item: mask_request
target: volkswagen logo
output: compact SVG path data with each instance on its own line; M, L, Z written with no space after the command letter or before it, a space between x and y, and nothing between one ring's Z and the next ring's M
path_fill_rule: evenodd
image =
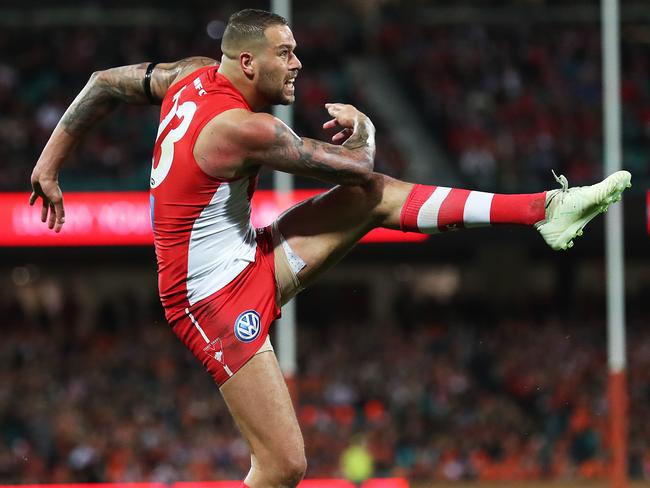
M249 310L240 314L236 320L234 327L235 336L241 341L246 343L251 342L259 336L261 330L260 321L260 315L254 310Z

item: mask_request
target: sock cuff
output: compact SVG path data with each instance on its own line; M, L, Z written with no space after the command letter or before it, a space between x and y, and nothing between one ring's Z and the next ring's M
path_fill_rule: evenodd
M417 224L419 211L424 203L433 193L437 187L435 186L416 184L409 194L402 208L400 215L400 229L404 232L420 232Z
M503 195L495 194L490 214L490 219L493 224L511 224L532 225L545 218L545 212L546 192L531 194L517 194Z

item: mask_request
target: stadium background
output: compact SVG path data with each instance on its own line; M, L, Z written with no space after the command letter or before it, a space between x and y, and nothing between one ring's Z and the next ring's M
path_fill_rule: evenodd
M341 461L344 452L366 453L373 459L373 477L406 476L417 487L433 483L553 481L575 486L605 479L610 452L607 425L603 221L593 223L568 254L551 253L536 234L526 229L475 230L430 238L424 243L363 244L316 286L298 296L299 341L298 414L305 434L310 478L344 477ZM353 102L372 117L378 128L377 170L410 180L504 192L534 191L555 186L549 170L565 174L573 185L593 182L602 176L602 144L599 7L596 1L573 6L561 1L410 2L349 0L328 3L294 2L293 27L304 68L297 82L295 128L301 135L323 138L324 101ZM208 376L166 328L157 297L153 249L143 247L5 248L0 253L0 483L159 481L241 479L249 464L247 452ZM149 60L174 60L190 55L219 56L217 38L229 13L248 6L268 8L267 2L113 2L3 0L0 10L0 191L27 192L30 171L58 118L94 70ZM630 418L629 473L640 484L650 479L650 337L646 326L649 274L645 206L650 150L650 4L622 1L622 80L624 167L632 172L634 185L625 201ZM146 190L158 114L153 108L123 107L85 140L61 176L63 191ZM272 178L262 177L262 188L271 188ZM320 186L297 179L299 188Z

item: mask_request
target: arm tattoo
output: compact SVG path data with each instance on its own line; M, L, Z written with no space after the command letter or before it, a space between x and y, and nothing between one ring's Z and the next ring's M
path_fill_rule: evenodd
M312 141L310 140L304 141L300 138L295 144L300 156L299 160L306 168L315 170L326 175L337 175L346 178L354 176L355 174L351 169L345 168L340 168L338 169L317 159L316 154L315 154L319 148L319 141ZM320 148L323 152L340 156L340 152L333 149L337 147L323 144Z
M135 104L149 104L148 98L144 91L143 82L148 62L135 65L125 66L94 73L86 86L69 107L62 118L61 123L66 132L74 136L81 136L87 131L98 121L114 110L120 103ZM167 90L179 75L183 74L215 62L211 58L193 57L173 63L157 64L150 82L152 94L155 99L162 100Z
M299 167L289 168L290 172L303 173L337 183L353 183L359 180L359 172L372 162L372 155L369 163L365 145L361 151L345 146L338 146L307 138L300 138L282 123L278 122L275 126L275 137L272 145L267 152L267 156L276 161L295 161Z
M74 136L81 136L98 121L114 110L121 102L132 103L145 103L143 94L138 95L136 86L138 83L135 74L137 67L124 67L119 75L111 74L104 76L94 73L89 82L68 109L61 120L62 127L70 134Z

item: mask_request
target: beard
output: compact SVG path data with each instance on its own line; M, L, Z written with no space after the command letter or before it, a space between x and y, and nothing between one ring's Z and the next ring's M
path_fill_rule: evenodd
M258 89L270 105L291 105L295 100L294 90L292 89L289 94L285 83L286 79L284 75L279 76L269 73L265 73L260 76L260 81Z

